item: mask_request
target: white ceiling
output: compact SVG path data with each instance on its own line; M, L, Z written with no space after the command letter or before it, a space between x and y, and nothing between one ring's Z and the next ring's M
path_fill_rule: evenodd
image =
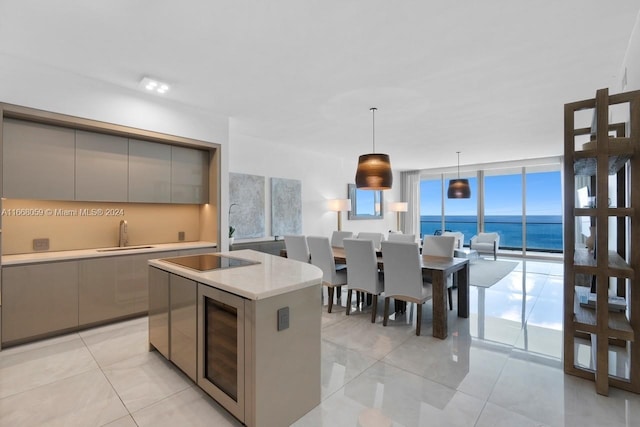
M540 1L476 0L180 0L0 0L0 53L134 90L144 74L172 83L167 99L231 117L233 132L279 143L337 154L350 159L372 150L372 122L369 107L376 106L376 151L389 153L395 169L418 169L456 165L456 151L461 151L461 164L562 155L563 103L593 97L597 88L610 87L612 92L619 91L620 69L640 6L638 0L546 0Z

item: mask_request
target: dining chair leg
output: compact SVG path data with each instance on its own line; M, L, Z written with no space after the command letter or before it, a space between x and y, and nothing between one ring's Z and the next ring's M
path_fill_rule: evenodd
M334 287L330 286L329 288L328 286L328 313L331 313L333 305Z
M383 326L387 326L389 307L389 297L385 297L384 311L383 318Z
M422 312L423 304L417 303L416 302L417 316L416 335L420 337L421 326L422 316Z
M452 294L452 288L450 287L446 290L448 291L448 295L449 309L451 310L453 309Z
M348 289L347 294L347 302L346 311L346 315L350 315L351 304L352 300L352 289Z
M377 312L377 304L378 296L374 294L372 297L372 303L373 305L372 310L371 323L375 323L376 316Z
M337 286L337 299L340 300L341 298L342 292L342 288L341 286Z

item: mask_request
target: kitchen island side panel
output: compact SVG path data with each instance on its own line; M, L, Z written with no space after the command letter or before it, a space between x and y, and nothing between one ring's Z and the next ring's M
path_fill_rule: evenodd
M253 307L246 319L249 327L244 331L251 331L246 335L247 354L252 356L252 360L246 361L247 371L246 384L247 426L281 426L290 425L321 402L321 285L314 286L257 301L251 301ZM289 308L289 328L278 331L278 309Z

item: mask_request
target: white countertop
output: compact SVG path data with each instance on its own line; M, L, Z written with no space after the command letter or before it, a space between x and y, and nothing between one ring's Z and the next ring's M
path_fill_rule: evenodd
M281 257L251 250L241 250L237 251L217 253L231 257L257 261L261 264L200 272L158 259L149 261L149 265L222 290L253 300L258 300L313 286L319 286L322 281L322 271L313 265Z
M7 266L57 261L67 261L86 258L92 258L152 253L157 252L193 249L210 247L214 248L218 245L212 242L198 241L192 242L182 242L158 244L140 245L132 245L131 247L119 248L105 248L87 249L63 251L53 251L11 255L2 255L2 265Z

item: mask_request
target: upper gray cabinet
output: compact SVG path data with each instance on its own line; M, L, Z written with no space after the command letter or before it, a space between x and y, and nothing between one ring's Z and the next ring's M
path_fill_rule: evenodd
M3 197L12 198L54 200L75 200L74 176L75 146L74 130L65 128L9 119L4 119L3 129Z
M209 153L206 151L183 147L171 146L171 203L198 204L208 203L208 175Z
M128 173L129 181L128 185L129 191L128 201L133 202L171 203L171 146L167 145L144 141L129 139L129 158Z
M209 151L193 148L139 140L106 134L6 118L3 123L2 154L2 196L7 198L22 199L109 202L127 202L201 204L208 203L209 183Z
M75 167L75 199L85 201L104 201L119 202L128 200L128 138L77 130L76 134Z

